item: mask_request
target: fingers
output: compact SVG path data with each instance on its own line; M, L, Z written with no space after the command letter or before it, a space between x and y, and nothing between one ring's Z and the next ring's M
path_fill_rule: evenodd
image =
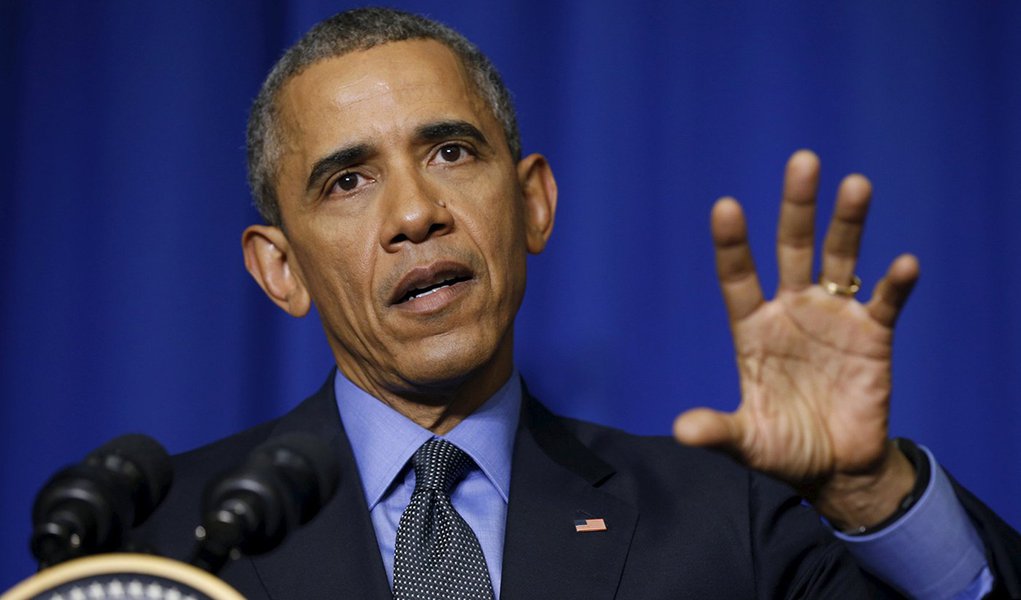
M745 218L738 202L732 198L720 198L713 207L711 214L711 231L715 248L717 272L725 304L731 321L740 320L756 309L764 300L748 241Z
M835 208L823 245L821 278L846 287L852 282L858 257L862 234L871 196L871 183L863 176L854 174L844 178L838 190Z
M819 179L819 158L809 150L800 150L792 155L788 161L786 169L777 238L777 251L780 286L792 289L801 289L812 284L812 268L814 237L815 202Z
M695 408L687 411L678 416L674 423L673 432L676 440L685 445L701 447L709 447L723 450L733 455L739 455L739 445L742 438L740 424L735 415L704 408Z
M907 300L920 274L920 268L917 258L909 254L904 254L894 260L884 277L877 283L872 296L866 307L871 316L878 322L887 327L893 327L900 312Z

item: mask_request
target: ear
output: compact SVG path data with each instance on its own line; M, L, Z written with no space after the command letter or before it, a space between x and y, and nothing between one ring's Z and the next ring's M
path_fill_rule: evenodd
M275 226L254 225L247 228L242 234L242 243L245 265L248 271L272 301L292 316L303 317L309 312L311 304L307 288L302 278L296 261L290 250L289 243L283 231Z
M550 166L545 157L539 154L531 154L520 161L517 166L518 176L524 199L527 248L530 253L537 254L543 251L552 232L557 202L557 186Z

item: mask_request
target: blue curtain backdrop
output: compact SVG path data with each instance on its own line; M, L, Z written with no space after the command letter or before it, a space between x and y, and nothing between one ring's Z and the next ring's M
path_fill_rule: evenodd
M772 247L782 166L793 150L809 146L822 156L825 205L842 174L858 170L872 177L876 193L859 275L871 285L897 253L910 250L921 258L923 275L897 331L892 431L929 445L946 467L1018 528L1021 522L1021 318L1021 35L1019 2L605 2L410 0L390 4L433 16L464 32L492 56L516 96L526 151L546 152L559 179L561 200L552 247L531 262L528 294L518 322L518 364L534 391L557 411L643 433L666 434L676 413L695 405L733 409L739 393L724 311L716 288L707 219L714 198L734 194L747 206L756 255L769 287L776 281ZM275 57L314 22L347 6L344 2L0 1L0 370L0 590L33 572L26 546L31 498L51 472L119 433L148 432L176 453L283 412L321 384L332 363L316 318L292 320L270 304L243 269L239 240L241 229L257 219L245 187L243 135L248 105Z

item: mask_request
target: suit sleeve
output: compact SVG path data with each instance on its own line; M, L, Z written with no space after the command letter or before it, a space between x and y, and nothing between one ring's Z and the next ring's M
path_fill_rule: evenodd
M752 550L756 583L756 595L760 598L871 598L876 594L856 563L844 547L821 522L816 512L808 506L787 487L761 475L751 473L750 508L753 546Z
M969 492L957 483L938 465L930 452L906 440L901 440L907 451L914 453L928 465L929 485L915 505L897 521L875 532L864 535L834 534L844 541L861 566L876 577L914 597L929 597L949 593L960 594L960 597L977 598L986 593L991 597L1021 598L1018 564L1021 560L1021 536Z
M1021 598L1021 535L966 489L948 475L958 499L974 525L985 547L987 560L994 577L994 589L986 598Z

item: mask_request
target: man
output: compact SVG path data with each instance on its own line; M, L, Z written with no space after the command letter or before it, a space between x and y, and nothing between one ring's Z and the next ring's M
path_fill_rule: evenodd
M731 415L700 409L685 413L674 424L678 442L723 450L744 464L789 483L837 529L854 534L839 543L790 489L715 453L554 417L524 390L513 364L513 322L524 293L527 253L541 253L552 232L558 192L550 166L538 153L523 157L509 96L488 60L457 33L419 17L373 8L341 14L315 26L272 70L254 106L249 126L249 180L266 224L249 227L242 236L246 267L273 302L296 317L317 306L338 370L320 392L280 419L176 458L177 481L166 504L137 536L181 558L191 543L182 524L197 514L201 485L264 440L293 429L318 433L335 447L344 472L335 498L318 518L269 555L236 561L222 575L249 597L416 597L589 598L861 596L870 592L844 544L872 574L905 594L928 597L1019 593L1021 538L965 491L954 486L923 449L887 438L892 327L919 273L913 256L898 257L865 304L856 302L855 262L870 191L867 179L853 174L843 181L823 248L821 284L812 283L813 213L819 166L814 154L798 151L788 163L779 228L780 291L772 301L764 299L751 259L742 212L734 199L719 200L710 217L718 270L738 352L743 404ZM439 455L451 455L462 470L434 476L430 470ZM445 479L444 489L419 489L425 479Z

